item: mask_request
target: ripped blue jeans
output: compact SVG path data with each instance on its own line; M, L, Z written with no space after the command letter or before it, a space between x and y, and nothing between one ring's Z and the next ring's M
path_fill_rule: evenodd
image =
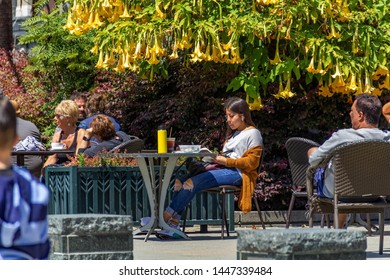
M231 185L240 186L242 183L242 179L241 175L236 168L225 168L223 169L213 170L201 173L191 178L193 183L193 189L186 189L182 188L178 191L174 191L172 198L172 200L166 210L170 214L179 219L181 215L185 208L195 195L200 192L208 189L222 185ZM187 179L186 175L178 178L183 184Z

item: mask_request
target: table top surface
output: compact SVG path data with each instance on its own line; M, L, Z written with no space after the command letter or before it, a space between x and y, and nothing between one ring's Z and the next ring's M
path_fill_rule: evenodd
M111 157L125 157L142 158L148 157L146 158L156 157L161 158L182 157L180 156L189 157L203 157L207 156L211 157L215 157L219 154L215 153L203 152L179 152L167 153L147 152L142 152L138 153L120 153L104 154L104 156Z
M43 156L44 155L61 154L72 154L76 151L61 149L61 150L59 149L57 150L36 151L26 151L22 150L18 151L14 151L13 150L12 155L39 155Z

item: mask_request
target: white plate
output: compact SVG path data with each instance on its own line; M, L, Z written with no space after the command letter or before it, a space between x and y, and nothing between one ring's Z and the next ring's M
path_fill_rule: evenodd
M206 156L202 158L202 160L203 162L214 163L213 160L213 158L209 156Z
M66 150L66 148L51 148L51 150L54 150L52 151L57 150Z
M179 145L179 148L181 152L196 153L200 151L201 147L201 145Z

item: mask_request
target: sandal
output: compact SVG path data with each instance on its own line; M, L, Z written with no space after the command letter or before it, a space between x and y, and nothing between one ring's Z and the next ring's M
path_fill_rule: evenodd
M178 234L173 232L173 231L166 230L162 230L158 232L155 232L155 234L158 239L165 240L181 239L185 239L183 237Z

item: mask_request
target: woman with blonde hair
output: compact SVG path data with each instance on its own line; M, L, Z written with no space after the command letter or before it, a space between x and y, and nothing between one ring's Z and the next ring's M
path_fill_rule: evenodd
M78 107L75 101L71 100L64 100L59 103L55 109L55 120L58 128L54 134L51 143L63 143L64 149L69 150L70 154L56 154L49 156L44 165L44 167L50 164L62 164L69 161L68 156L74 156L76 149L78 138L78 132L77 123L79 115Z

